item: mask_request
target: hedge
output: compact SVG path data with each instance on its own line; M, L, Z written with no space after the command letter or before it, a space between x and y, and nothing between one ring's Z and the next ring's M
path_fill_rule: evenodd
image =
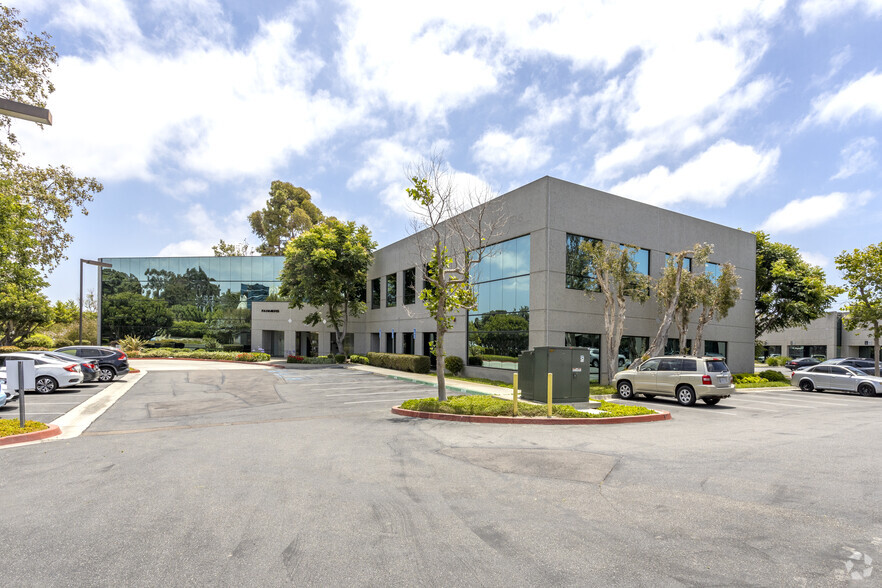
M456 375L462 372L464 365L463 361L460 357L456 356L445 356L445 369L452 374Z
M767 380L775 382L789 382L789 378L786 377L783 373L773 370L765 370L757 374L761 377Z
M260 362L270 360L270 355L263 353L256 353L244 352L240 353L220 351L195 350L164 348L160 348L137 352L133 351L128 354L130 358L137 358L141 357L148 358L186 358L205 359L250 362Z
M429 373L431 365L429 356L369 352L367 356L370 365L377 367L406 371L417 373Z
M353 363L365 365L369 365L370 363L369 359L364 356L354 354L349 356L350 363Z

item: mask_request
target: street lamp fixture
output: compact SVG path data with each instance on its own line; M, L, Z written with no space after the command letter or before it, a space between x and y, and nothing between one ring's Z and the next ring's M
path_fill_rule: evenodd
M79 307L79 345L82 345L83 339L82 333L83 329L83 265L86 264L97 266L103 268L111 268L113 264L93 260L89 260L80 258ZM100 271L99 273L99 282L100 280Z
M52 125L52 116L48 109L37 107L3 98L0 98L0 114L9 116L38 123Z

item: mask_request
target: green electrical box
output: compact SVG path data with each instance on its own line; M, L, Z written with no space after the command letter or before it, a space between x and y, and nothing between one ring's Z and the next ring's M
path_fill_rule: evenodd
M518 359L518 376L522 399L537 402L547 402L547 373L553 374L553 388L552 403L588 402L589 398L590 376L590 357L588 348L578 347L538 347L533 350L522 352Z

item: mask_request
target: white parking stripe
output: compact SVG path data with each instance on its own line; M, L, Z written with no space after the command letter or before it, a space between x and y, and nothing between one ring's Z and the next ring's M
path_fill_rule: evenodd
M326 398L344 396L362 396L379 395L400 394L414 392L418 390L392 390L394 391L382 392L371 392L349 393L329 394L325 395Z
M391 399L378 399L376 400L371 400L355 401L343 402L344 405L348 404L371 403L375 403L380 402L389 403Z

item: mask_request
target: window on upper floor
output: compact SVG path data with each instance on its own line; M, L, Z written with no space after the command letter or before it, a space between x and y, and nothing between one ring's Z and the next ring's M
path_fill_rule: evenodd
M685 257L683 261L683 268L685 271L692 272L692 258ZM674 257L670 254L665 254L665 262L666 266L672 259Z
M415 268L405 269L403 273L404 279L404 305L414 304L416 300L416 279Z
M386 307L393 307L397 305L397 274L393 273L386 276Z
M590 268L589 254L584 249L583 244L600 242L597 239L566 233L566 288L571 289L585 290L597 292L599 288L594 280L594 276Z
M380 278L375 278L371 280L371 309L379 309L380 307L381 289Z

